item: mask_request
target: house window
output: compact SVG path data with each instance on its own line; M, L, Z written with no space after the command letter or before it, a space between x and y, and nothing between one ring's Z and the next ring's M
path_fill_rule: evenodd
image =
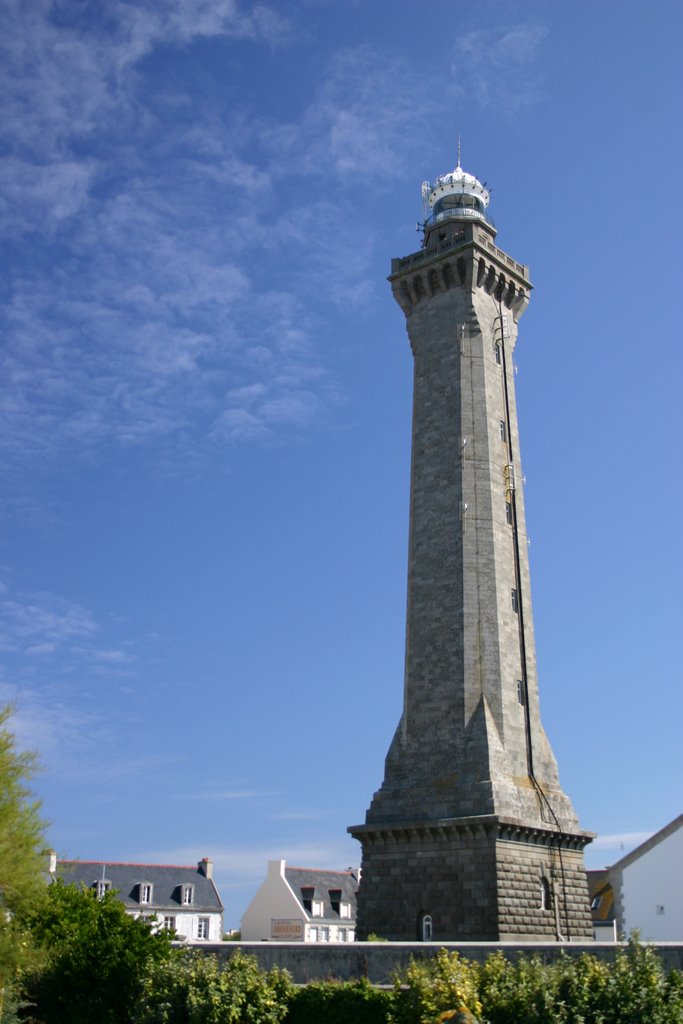
M313 942L318 942L318 927L309 927L309 940Z
M351 909L349 901L343 901L342 896L343 894L341 889L329 890L330 902L333 912L339 915L340 918L350 919L351 915Z
M656 911L657 915L664 915L665 913L665 906L663 905L656 905Z
M197 938L201 940L208 940L209 938L210 919L207 917L199 917L197 921Z
M188 906L193 904L193 885L189 884L187 885L183 885L181 891L181 902L183 906Z
M338 941L343 942L347 942L347 930L344 928L338 928Z
M103 898L106 892L108 892L111 888L111 882L105 879L101 879L96 882L96 891L98 899Z
M171 931L175 931L176 927L176 917L169 915L164 917L163 922L163 929Z
M321 899L315 897L315 888L312 886L308 887L302 887L301 892L301 899L304 909L313 916L319 917L323 917L323 903Z
M541 877L541 900L540 909L547 911L551 910L552 906L551 886L549 880L545 877Z
M312 913L312 906L314 894L315 892L314 887L302 887L301 892L301 901L304 908L309 914Z
M501 420L499 425L500 435L501 441L505 442L507 439L507 433L505 421Z
M499 342L496 342L494 347L495 355L495 360L498 365L501 365L502 359L501 346Z
M139 889L139 902L142 904L150 904L152 901L152 885L149 883L141 883Z
M512 525L512 505L510 501L506 501L505 506L506 522L510 525Z
M432 917L428 914L423 914L421 920L421 941L428 942L432 941Z
M519 608L518 607L518 593L516 588L511 588L511 600L512 608L513 612L518 613Z
M340 908L342 896L342 889L331 889L329 892L329 896L330 902L333 912L340 914Z
M524 685L522 680L518 679L517 682L517 691L518 701L520 705L524 705L525 703Z
M322 927L320 930L320 937L321 941L325 942L329 942L329 927Z

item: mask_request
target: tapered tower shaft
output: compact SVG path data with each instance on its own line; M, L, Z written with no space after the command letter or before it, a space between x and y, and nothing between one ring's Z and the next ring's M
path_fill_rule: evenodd
M545 937L573 932L585 938L591 928L581 850L590 837L581 831L572 805L560 787L556 762L540 721L512 353L531 288L527 269L495 245L495 229L486 216L487 189L459 166L422 190L432 210L421 251L392 262L391 289L404 313L414 360L414 387L404 709L387 757L384 780L367 813L365 825L350 830L363 844L363 878L360 891L359 930L411 939L431 932L435 938Z

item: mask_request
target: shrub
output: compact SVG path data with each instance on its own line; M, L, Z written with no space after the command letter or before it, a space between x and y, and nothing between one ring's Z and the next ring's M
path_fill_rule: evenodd
M237 950L225 965L221 965L215 957L197 952L183 951L165 963L156 965L145 981L143 991L134 1020L135 1024L279 1024L285 1017L292 989L289 973L276 967L265 973L259 969L256 959Z
M152 964L166 959L172 954L167 933L154 934L147 922L129 916L114 893L109 891L100 900L94 892L57 882L48 886L44 903L27 919L35 940L45 950L46 964L26 979L27 1000L33 1005L33 1015L27 1019L49 1024L129 1024L145 977Z
M452 1011L467 1011L477 1017L481 1014L481 1005L478 996L480 966L461 957L458 953L440 949L435 957L423 960L412 959L405 971L397 973L394 984L394 996L390 1019L393 1024L433 1024L438 1019L447 1020L446 1014Z
M522 957L513 965L499 952L488 958L481 971L480 992L484 1018L491 1024L546 1024L551 1021L555 1024L680 1024L683 1020L683 975L678 971L666 972L661 960L653 948L642 945L635 938L626 949L617 949L613 965L588 954L573 958L563 955L549 965L536 956Z
M365 978L357 981L347 982L313 982L297 990L293 994L285 1024L386 1024L391 998L390 992L374 988Z

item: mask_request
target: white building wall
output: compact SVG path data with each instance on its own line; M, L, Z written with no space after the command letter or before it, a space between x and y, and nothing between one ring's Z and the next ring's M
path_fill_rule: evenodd
M623 930L626 935L637 929L644 940L663 941L683 941L683 828L679 828L632 863L624 867L622 877Z
M152 922L155 917L159 928L164 926L165 917L175 917L175 930L179 941L185 939L189 942L221 942L223 937L223 927L222 914L213 912L189 912L170 909L163 912L157 911L152 913ZM209 933L207 938L199 939L199 918L206 918L209 922ZM126 911L132 916L136 917L145 916L138 911Z
M270 940L272 936L272 919L301 921L302 937L306 926L307 916L291 889L284 876L285 860L268 861L268 869L266 877L241 919L241 938L245 941L257 941Z

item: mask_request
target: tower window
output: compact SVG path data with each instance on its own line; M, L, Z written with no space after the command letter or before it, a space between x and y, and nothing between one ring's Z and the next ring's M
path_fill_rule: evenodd
M502 441L505 442L507 439L507 434L505 421L501 419L499 428L500 430L500 436Z
M541 877L541 900L540 909L546 911L552 910L552 899L550 881L545 877Z
M518 593L516 588L511 588L511 600L512 608L513 612L518 613L519 608L518 597Z
M506 521L508 525L512 525L512 505L510 501L506 501L505 506Z
M518 701L520 705L525 705L525 698L523 681L518 679L517 682L517 689Z
M498 365L501 365L502 361L502 354L500 342L496 342L494 348L495 360Z

